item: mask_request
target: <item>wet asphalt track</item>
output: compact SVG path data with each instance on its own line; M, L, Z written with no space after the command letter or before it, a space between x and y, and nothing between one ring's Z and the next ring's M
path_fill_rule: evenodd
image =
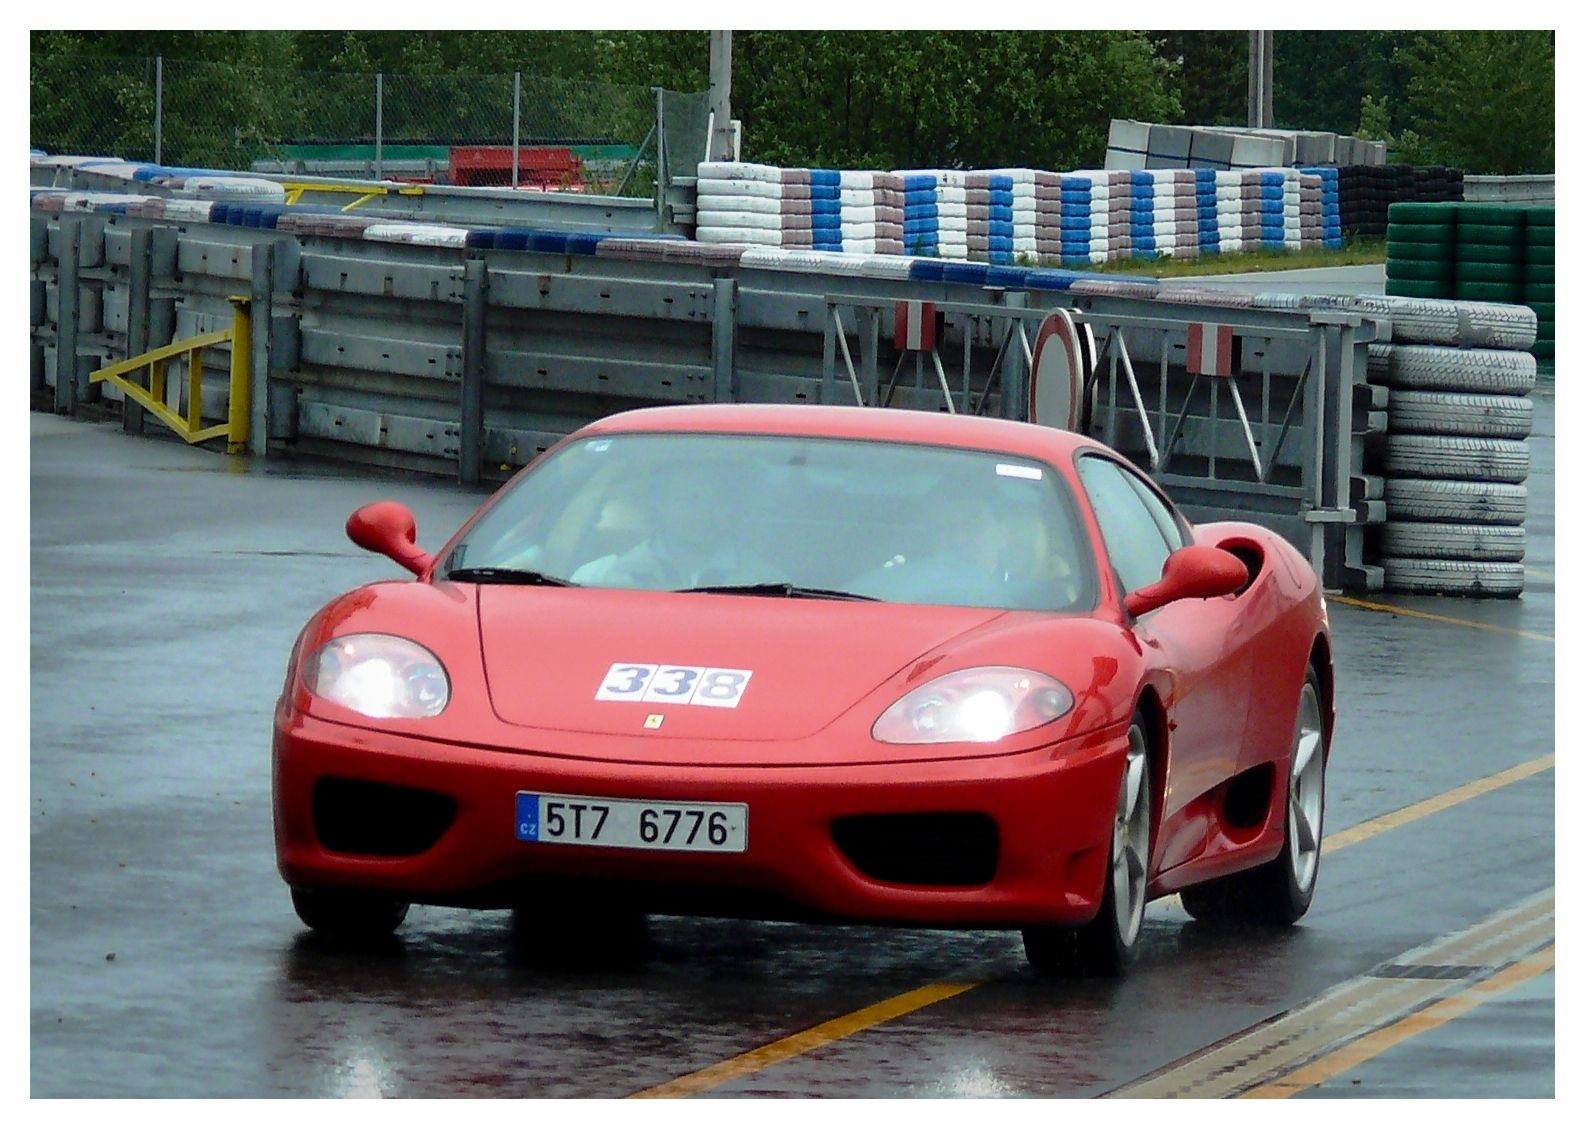
M704 1090L705 1096L1099 1096L1119 1089L1554 885L1554 772L1547 770L1328 853L1313 910L1296 930L1240 937L1195 926L1171 900L1151 906L1140 964L1124 983L1040 981L1025 968L1017 936L652 918L643 942L573 956L524 941L510 914L415 908L396 942L373 953L330 949L300 929L272 861L269 767L270 716L295 630L325 598L397 568L350 546L340 528L350 510L375 497L400 497L418 513L421 543L433 548L474 508L477 496L441 484L290 464L248 465L174 442L127 438L117 428L31 416L31 1090L32 1096L369 1096L617 1097L648 1089L930 983L979 986ZM1553 636L1553 398L1538 389L1525 597L1493 602L1383 596L1382 601L1505 631L1332 605L1341 719L1329 779L1328 834L1335 834L1553 751L1554 644L1508 632ZM1302 1093L1307 1097L1551 1096L1554 1092L1554 976L1547 971L1457 1018L1397 1043Z

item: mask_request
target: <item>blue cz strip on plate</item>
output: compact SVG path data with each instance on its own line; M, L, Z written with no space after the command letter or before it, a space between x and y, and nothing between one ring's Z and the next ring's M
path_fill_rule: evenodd
M518 792L516 799L516 838L522 841L538 842L539 838L539 795Z

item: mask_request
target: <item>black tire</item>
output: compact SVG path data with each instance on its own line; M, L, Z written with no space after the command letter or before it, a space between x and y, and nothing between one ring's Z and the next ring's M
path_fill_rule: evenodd
M1398 558L1384 557L1379 562L1383 569L1385 587L1391 591L1479 597L1516 598L1523 592L1524 572L1522 564L1514 562Z
M1446 203L1411 201L1401 201L1389 204L1387 211L1389 224L1395 227L1404 224L1420 224L1452 227L1456 221L1459 205Z
M1390 296L1429 299L1452 298L1452 281L1444 282L1440 281L1432 282L1402 279L1387 279L1385 288L1386 294Z
M1517 305L1427 300L1393 296L1356 296L1349 302L1349 308L1390 318L1392 341L1398 344L1420 344L1505 349L1526 349L1536 336L1536 321L1533 312Z
M1455 281L1454 292L1455 299L1511 304L1517 304L1521 302L1523 294L1523 282L1495 283L1464 281Z
M1426 345L1373 345L1368 346L1368 379L1392 388L1513 395L1522 396L1534 387L1536 376L1533 356L1515 349L1465 349Z
M1476 561L1522 561L1526 547L1525 527L1517 525L1486 525L1426 522L1389 522L1381 526L1380 553L1382 557Z
M1423 245L1433 245L1444 248L1450 248L1456 243L1456 229L1452 223L1440 222L1390 222L1388 232L1389 248L1391 243L1409 243Z
M1504 284L1523 284L1523 265L1518 262L1485 262L1469 260L1460 260L1452 271L1459 282L1474 282Z
M1181 902L1192 917L1208 923L1239 923L1291 926L1305 914L1311 905L1319 873L1325 804L1325 771L1329 742L1324 715L1324 699L1318 674L1310 667L1301 688L1293 742L1287 762L1289 771L1282 851L1275 859L1246 871L1180 891Z
M1389 430L1394 433L1428 435L1476 436L1511 439L1522 439L1530 435L1533 424L1534 404L1530 399L1519 396L1392 390L1387 403Z
M1383 487L1388 521L1409 520L1511 525L1524 523L1527 505L1527 491L1525 485L1443 480L1387 479Z
M1529 450L1526 441L1516 440L1440 435L1418 435L1390 434L1387 439L1383 463L1386 475L1399 478L1447 479L1518 484L1525 481L1529 473Z
M1456 259L1461 267L1470 264L1523 266L1525 245L1518 243L1484 243L1467 241L1460 237L1456 251Z
M1092 921L1077 928L1058 926L1033 926L1022 931L1026 956L1032 968L1044 974L1122 977L1137 955L1154 835L1154 779L1146 718L1136 713L1129 731L1129 750L1120 780L1118 803L1100 910Z
M1386 245L1386 253L1390 264L1393 259L1426 262L1435 262L1450 265L1457 259L1449 242L1418 242L1389 238Z
M335 938L353 940L372 940L388 936L400 926L407 916L409 903L368 891L292 888L291 895L294 910L303 924L318 933Z
M1466 223L1462 219L1457 228L1457 241L1460 246L1500 247L1504 246L1523 247L1525 233L1523 226L1486 223Z
M1452 283L1455 269L1451 262L1441 262L1426 260L1389 258L1386 263L1386 278L1395 281L1413 281L1437 283Z

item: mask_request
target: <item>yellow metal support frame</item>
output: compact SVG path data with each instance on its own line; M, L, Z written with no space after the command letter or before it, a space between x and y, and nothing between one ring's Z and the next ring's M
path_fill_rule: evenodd
M409 185L395 188L384 184L313 184L294 182L283 182L282 186L285 191L285 204L297 205L305 193L353 195L358 198L339 209L343 212L351 211L372 199L389 195L424 195L423 185Z
M251 402L251 300L244 296L230 296L234 319L230 328L177 341L98 370L90 375L90 383L109 381L140 406L155 415L188 443L195 444L226 436L228 453L239 454L246 450L250 434ZM226 423L202 427L203 349L230 341L231 347L228 416ZM185 355L187 360L188 399L185 417L167 406L167 361ZM149 373L148 387L136 382L131 377L145 368Z

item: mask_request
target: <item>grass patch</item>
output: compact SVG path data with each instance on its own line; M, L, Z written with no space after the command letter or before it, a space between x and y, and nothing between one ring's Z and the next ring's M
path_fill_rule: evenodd
M1266 251L1208 255L1195 259L1164 258L1155 260L1133 259L1090 265L1087 269L1092 271L1158 278L1249 273L1385 263L1385 240L1347 242L1343 248L1305 251Z

